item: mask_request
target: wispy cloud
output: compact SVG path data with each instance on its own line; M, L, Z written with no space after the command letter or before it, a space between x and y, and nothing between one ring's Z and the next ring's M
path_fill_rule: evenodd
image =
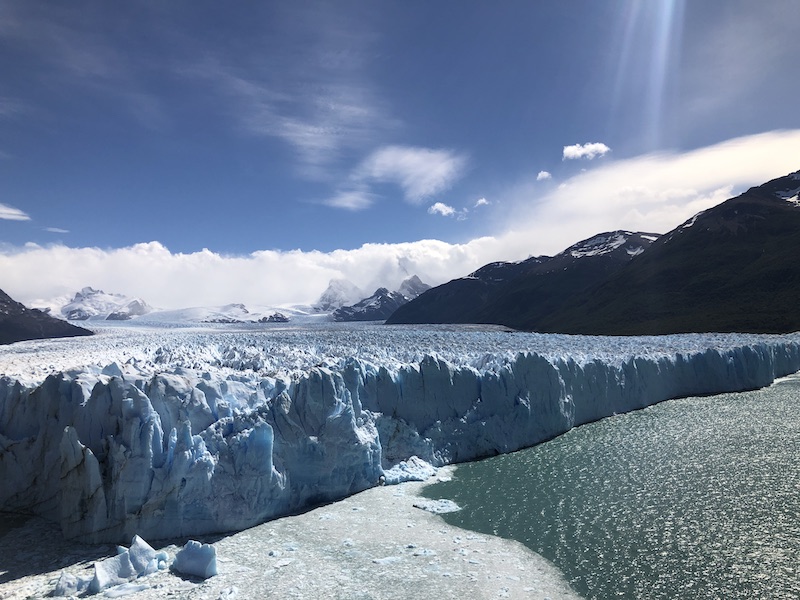
M467 163L467 157L452 150L402 146L386 146L375 151L362 162L351 177L357 181L391 182L399 185L403 190L406 200L416 204L431 196L446 190L462 175Z
M244 133L280 139L296 152L298 173L306 177L318 180L330 180L338 177L343 163L352 165L353 159L378 143L386 133L395 129L400 122L389 113L388 103L379 96L367 73L373 38L354 17L319 3L301 10L276 9L274 17L281 31L280 35L259 39L249 54L231 54L222 49L206 50L204 58L195 62L175 64L174 70L181 77L207 82L211 87L215 109L227 114ZM316 40L312 44L299 45L295 40L307 38Z
M373 204L375 196L365 189L353 189L351 190L341 191L332 197L323 201L322 203L329 206L353 211L357 211L365 209L369 207Z
M536 179L538 181L548 180L552 179L552 175L548 172L543 170L538 173Z
M568 146L564 146L563 151L563 160L586 159L591 160L599 156L603 156L612 150L609 147L603 143L595 142L596 143L576 144Z
M474 208L482 207L483 206L487 206L491 204L486 198L479 198L475 203Z
M165 113L157 96L147 90L140 77L141 71L153 68L150 59L141 60L138 55L120 51L118 41L111 33L106 33L110 28L107 22L98 23L98 15L88 7L76 7L68 4L44 6L29 3L11 2L0 7L0 39L7 45L26 57L26 65L35 67L31 80L38 78L58 83L59 87L80 88L91 93L111 97L125 110L142 124L151 128L161 127L166 121ZM40 109L7 98L0 100L0 116Z
M0 204L0 219L4 220L23 221L27 221L31 219L25 212L21 210L4 204Z
M42 229L47 232L59 234L65 234L69 233L69 230L64 229L55 227L46 227Z

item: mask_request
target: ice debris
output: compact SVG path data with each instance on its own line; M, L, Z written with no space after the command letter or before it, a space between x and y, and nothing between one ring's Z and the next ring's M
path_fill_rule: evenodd
M461 507L450 499L440 499L436 500L430 499L421 499L413 503L414 507L436 514L443 514L460 511Z
M216 549L213 545L207 544L201 544L199 541L189 540L181 550L176 555L172 568L176 571L185 575L189 575L199 577L205 579L217 575Z
M114 587L119 594L112 594L113 597L144 589L141 584L131 586L126 584L136 579L166 568L168 557L165 551L156 552L150 545L136 534L132 540L130 548L118 547L118 555L95 562L93 568L93 575L84 577L77 576L62 571L53 594L55 596L73 596L81 594L96 594L109 588Z

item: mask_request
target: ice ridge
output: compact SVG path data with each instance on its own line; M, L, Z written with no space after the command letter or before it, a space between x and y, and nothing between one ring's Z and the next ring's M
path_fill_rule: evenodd
M94 542L121 542L137 534L146 539L181 537L241 529L382 483L402 480L404 471L391 467L423 461L438 466L516 450L562 434L575 426L672 398L759 388L800 369L800 343L792 338L660 356L630 356L621 361L579 360L524 351L512 356L488 356L481 362L461 364L430 354L415 362L382 364L353 356L333 366L316 366L273 376L214 372L182 368L140 377L116 365L102 371L61 371L34 385L4 376L0 384L0 509L39 513L60 523L64 536Z

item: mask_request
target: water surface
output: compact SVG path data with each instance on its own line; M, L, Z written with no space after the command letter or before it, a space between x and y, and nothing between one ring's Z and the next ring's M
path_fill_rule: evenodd
M558 565L576 591L588 598L743 598L799 598L800 590L800 378L795 376L760 391L676 400L583 426L532 449L459 466L452 481L428 487L425 496L454 499L464 510L444 516L447 523L518 540Z

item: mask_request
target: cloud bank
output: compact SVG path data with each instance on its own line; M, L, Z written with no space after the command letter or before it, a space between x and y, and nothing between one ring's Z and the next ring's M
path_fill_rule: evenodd
M206 249L189 254L173 253L157 241L117 249L73 248L60 244L50 246L0 247L0 287L15 298L28 304L77 291L86 285L137 296L162 309L236 302L259 305L314 302L332 278L346 278L369 292L380 286L396 287L402 279L414 273L433 285L464 275L489 262L500 260L520 260L530 255L555 254L577 241L601 232L622 229L665 233L701 211L753 186L800 169L800 130L771 132L732 140L685 153L659 153L610 162L575 176L543 195L534 178L510 189L484 210L501 210L506 220L493 234L460 243L426 240L397 244L372 244L330 252L308 251L262 251L244 256L224 256Z

